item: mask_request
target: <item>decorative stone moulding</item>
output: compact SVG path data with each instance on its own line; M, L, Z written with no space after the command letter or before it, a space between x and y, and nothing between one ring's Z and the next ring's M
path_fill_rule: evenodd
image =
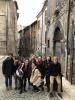
M57 9L54 11L54 15L57 17L58 16L60 12L59 9Z

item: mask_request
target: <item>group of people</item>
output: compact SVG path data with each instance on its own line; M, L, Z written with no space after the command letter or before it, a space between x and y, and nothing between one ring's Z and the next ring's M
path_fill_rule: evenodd
M48 93L49 92L51 97L53 97L54 89L54 83L58 88L57 87L58 94L61 98L62 96L61 91L62 91L61 87L62 83L61 65L58 61L58 57L56 56L53 57L49 56L44 60L43 61L41 57L37 57L37 59L35 55L32 55L31 59L27 59L23 58L23 59L15 57L15 59L13 59L13 54L9 54L8 56L3 62L2 69L4 77L5 75L5 80L6 90L11 90L12 88L12 76L14 76L15 84L15 90L17 90L18 88L20 95L23 91L27 92L26 84L28 84L28 88L29 90L31 86L32 87L32 91L37 92L44 91L44 86L48 87L47 88ZM55 83L56 80L57 86Z

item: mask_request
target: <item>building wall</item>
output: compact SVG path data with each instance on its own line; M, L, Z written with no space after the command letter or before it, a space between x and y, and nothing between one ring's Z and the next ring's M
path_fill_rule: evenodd
M0 42L1 43L0 54L6 54L10 52L10 51L15 55L16 54L15 49L16 44L16 40L17 26L17 21L16 12L16 8L14 2L11 0L8 1L4 0L0 0L0 17L1 21L0 19L1 23L0 21L1 26L0 24L1 29L0 27L1 31L0 29L1 41L3 42ZM2 32L2 36L1 34ZM4 37L4 41L3 39Z
M6 2L4 1L0 1L0 51L1 55L2 53L6 53Z
M73 77L74 71L73 73L71 72L75 69L73 66L72 68L71 62L72 58L71 60L71 55L73 54L69 54L68 55L68 66L67 64L67 44L66 46L67 42L67 26L68 20L67 22L68 16L68 1L64 0L61 1L60 4L62 6L57 5L59 6L57 6L55 1L57 0L48 0L49 4L48 2L49 6L48 4L48 19L50 22L49 26L48 24L47 39L50 39L50 48L47 48L48 52L47 51L47 55L51 54L49 55L54 55L53 50L54 52L54 42L53 37L54 39L54 33L56 28L59 27L60 31L61 35L62 33L63 39L62 37L63 43L60 41L61 47L63 48L63 52L61 52L60 60L61 62L62 68L62 72L64 76L68 78L69 81L71 81L72 76L74 81L75 77L74 79L75 74ZM72 49L72 47L70 47L73 43L71 45L72 35L74 31L74 24L72 27L72 23L73 19L75 22L75 15L74 8L75 10L75 5L73 5L73 7L69 10L71 10L70 12L70 16L69 31L70 29L69 34L69 44L68 48L69 47L71 48L70 51L72 53L71 51ZM60 13L56 16L55 12L58 8L59 12ZM67 72L67 77L66 75Z
M33 22L30 26L31 26L31 47L34 53L36 53L37 47L37 36L36 38L37 32L37 21Z
M41 42L42 44L42 57L45 58L45 54L46 50L45 52L46 44L46 38L47 24L47 18L48 20L47 15L48 15L47 10L47 0L46 0L42 9L38 15L37 17L37 21L40 22L40 26L37 32L37 36L38 38L37 39L38 43L37 47L37 51L41 52Z
M30 37L31 39L30 34L31 34L30 29L30 25L28 26L23 29L19 31L20 36L19 47L19 52L18 52L20 57L29 57L31 52L31 44Z
M40 14L37 18L38 25L37 38L37 53L40 49L41 51L41 39L42 27L42 13L40 13Z
M50 39L50 47L46 49L48 50L47 55L49 55L49 54L53 56L54 54L54 37L55 29L58 27L60 30L61 35L62 33L63 38L61 39L65 40L66 40L67 35L66 37L67 33L67 19L66 21L67 17L67 6L65 5L62 6L65 6L60 9L58 9L59 10L59 14L60 15L56 16L55 11L57 10L56 2L56 0L52 0L52 1L49 0L50 3L49 7L48 8L48 12L50 12L50 14L48 16L48 20L50 20L50 25L48 26L49 28L47 34L47 39ZM62 72L65 76L66 70L66 66L67 65L64 66L63 64L65 63L66 64L66 51L66 46L64 46L64 49L62 53L61 51L60 59L62 66ZM61 40L60 41L60 45L62 46ZM65 45L64 43L62 44ZM65 4L65 2L63 3ZM59 5L58 6L59 8Z

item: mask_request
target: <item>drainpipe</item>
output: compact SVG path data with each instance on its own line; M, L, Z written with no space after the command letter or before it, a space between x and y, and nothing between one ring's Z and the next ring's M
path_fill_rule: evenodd
M71 42L72 48L71 57L72 55L71 59L70 72L71 80L71 84L72 84L73 72L73 66L74 54L74 29L73 31L74 27L74 20L72 20L72 33Z
M8 54L8 1L6 1L6 54Z
M43 30L43 8L42 10L42 26L41 37L41 59L42 57L42 42Z
M67 58L66 71L66 77L68 80L67 70L68 72L68 55L69 47L68 49L69 45L69 35L70 29L69 31L70 27L70 6L71 0L69 0L68 3L68 11L67 24Z

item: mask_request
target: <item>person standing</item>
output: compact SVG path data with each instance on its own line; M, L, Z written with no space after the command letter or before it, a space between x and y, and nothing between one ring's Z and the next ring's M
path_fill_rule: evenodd
M12 88L12 77L14 70L14 64L13 55L14 54L10 53L7 58L3 61L2 70L3 74L5 78L6 91L7 90L11 90Z
M23 61L21 61L21 63L17 70L16 69L16 74L19 79L19 86L20 84L19 91L20 95L23 91L23 78L24 74L25 66Z
M61 65L58 61L58 57L56 56L54 57L53 58L53 63L51 65L50 70L49 68L50 74L50 96L53 96L53 89L54 79L55 79L58 85L58 94L62 99L61 90L61 74L62 76L61 71Z
M29 60L27 59L25 60L24 61L24 67L25 65L24 70L23 82L24 80L23 84L24 82L24 91L27 92L26 87L27 79L28 81L28 87L30 84L30 78L29 77L30 73L29 70L30 72L29 64Z
M52 61L50 56L48 56L45 62L45 74L46 80L47 92L51 91L50 90L50 85L49 87L50 82L49 77L50 77L49 73L51 73L49 71Z
M20 65L21 63L21 61L17 58L15 58L14 65L14 77L15 85L15 89L16 91L19 87L19 81L18 83L19 80L17 74L16 76L16 71Z
M42 91L44 91L44 80L45 72L45 68L44 63L41 57L38 57L37 67L41 74L41 79L43 80L40 87L41 87Z

